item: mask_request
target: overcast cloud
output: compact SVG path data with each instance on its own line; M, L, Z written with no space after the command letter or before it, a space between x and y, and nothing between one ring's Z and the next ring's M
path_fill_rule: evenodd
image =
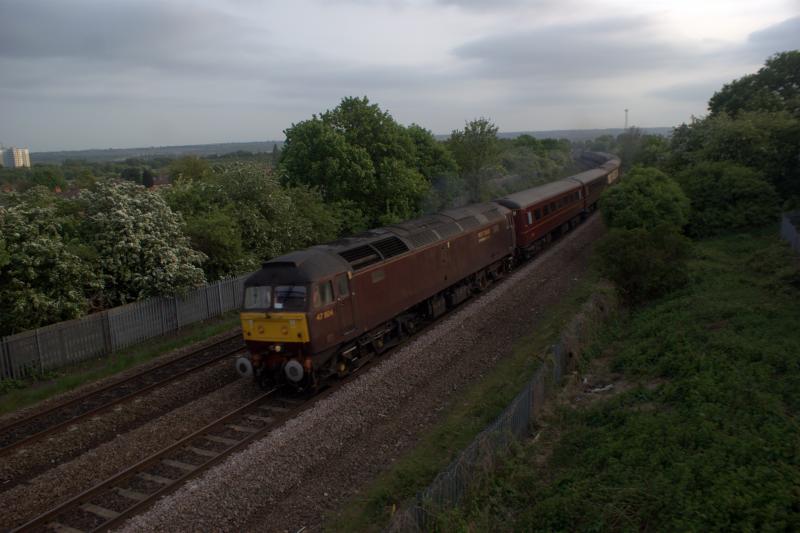
M475 116L490 116L503 131L622 126L626 107L634 124L645 126L671 126L705 112L707 100L722 84L755 70L774 52L800 48L800 10L796 1L765 0L757 6L747 1L667 2L568 2L509 0L296 0L292 2L259 2L251 0L71 0L4 0L0 34L0 142L40 150L118 147L282 139L285 127L335 106L343 96L366 95L404 123L416 122L438 133L447 133Z

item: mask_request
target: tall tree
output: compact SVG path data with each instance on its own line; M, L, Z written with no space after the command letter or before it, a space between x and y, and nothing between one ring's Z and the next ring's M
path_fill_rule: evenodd
M741 111L787 111L800 119L800 49L776 54L767 60L764 67L754 74L750 74L725 85L711 97L708 106L712 116L724 113L736 117Z
M311 187L301 185L287 189L281 186L274 175L261 166L251 163L235 163L220 166L206 179L199 181L181 181L161 190L161 194L173 210L180 213L185 221L184 230L191 240L192 246L208 256L202 265L208 279L215 279L253 270L266 260L279 254L337 237L340 225L338 205L325 205L319 192Z
M464 130L454 130L448 141L448 145L458 165L460 174L466 183L471 201L478 201L482 199L482 192L487 178L496 173L499 154L499 144L497 136L498 128L488 118L480 117L466 123Z
M357 210L357 217L372 225L388 223L412 217L419 213L432 179L423 173L422 160L417 158L415 140L406 128L396 122L390 114L365 98L347 97L335 108L320 115L293 125L285 131L286 139L282 152L280 174L284 183L290 186L307 185L318 189L326 201L349 205ZM344 220L345 228L358 229L352 222Z
M211 170L210 166L207 160L201 158L196 156L186 156L173 160L169 165L169 176L174 181L186 180L187 181L194 181L204 179L210 174Z

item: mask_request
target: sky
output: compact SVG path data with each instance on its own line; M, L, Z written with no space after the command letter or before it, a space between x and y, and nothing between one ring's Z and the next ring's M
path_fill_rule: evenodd
M631 126L673 126L705 114L708 98L724 83L756 71L772 53L800 48L800 0L673 0L669 1L483 0L51 0L0 0L0 144L28 147L34 151L174 145L283 139L286 127L336 106L344 96L366 96L404 125L414 123L444 135L477 117L488 117L503 131L623 127L626 107Z

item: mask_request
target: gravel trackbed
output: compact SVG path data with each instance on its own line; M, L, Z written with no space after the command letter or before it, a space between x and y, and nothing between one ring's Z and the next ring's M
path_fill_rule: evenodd
M501 284L457 310L377 364L369 365L363 374L256 443L158 502L151 510L125 523L124 531L275 531L320 530L325 515L335 510L417 442L418 437L438 421L441 411L459 391L480 380L501 358L510 353L520 338L531 333L550 307L560 300L586 271L591 245L606 231L599 216L595 216L535 260L521 268Z

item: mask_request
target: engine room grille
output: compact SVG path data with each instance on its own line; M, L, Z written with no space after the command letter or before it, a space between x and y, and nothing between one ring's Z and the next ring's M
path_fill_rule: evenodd
M436 232L443 238L447 238L451 236L459 234L462 230L460 225L453 222L444 224L436 228Z
M411 235L407 237L414 245L418 247L427 244L435 242L440 239L432 230L426 230L421 232Z
M465 230L475 227L480 225L479 221L473 216L469 216L458 220L459 225Z
M388 238L377 241L371 243L372 247L378 250L385 259L407 252L408 248L405 243L396 237L393 236Z
M349 262L352 266L354 270L358 270L367 266L381 261L381 258L375 249L368 245L364 245L351 249L340 252L339 255Z

